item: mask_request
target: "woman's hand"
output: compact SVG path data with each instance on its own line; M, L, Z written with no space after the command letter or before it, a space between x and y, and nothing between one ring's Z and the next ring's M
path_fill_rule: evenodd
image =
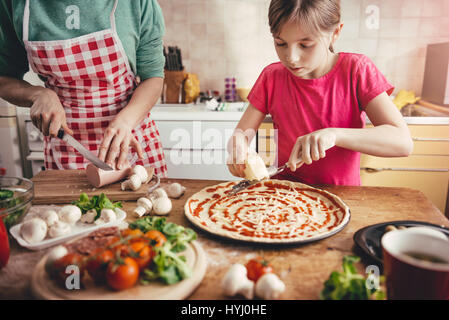
M143 159L143 151L141 146L132 133L132 128L123 121L119 121L117 118L111 122L106 130L102 141L99 148L99 159L106 162L108 164L113 168L122 169L129 164L127 157L130 146L136 151L140 159Z
M296 142L293 148L288 162L288 166L293 173L298 167L298 162L302 161L307 164L311 164L313 162L325 157L326 155L326 150L330 149L331 147L335 146L337 137L335 128L325 128L297 138Z
M228 168L232 175L244 178L245 176L244 171L246 166L245 165L246 160L248 157L248 141L246 136L242 133L235 133L230 139L228 143L228 148L229 156L227 160L227 164Z
M38 90L32 97L32 103L30 111L30 116L33 123L43 134L45 136L49 136L56 137L58 132L61 127L67 133L72 135L73 131L69 129L66 120L65 111L56 93L50 89L42 88L42 90Z

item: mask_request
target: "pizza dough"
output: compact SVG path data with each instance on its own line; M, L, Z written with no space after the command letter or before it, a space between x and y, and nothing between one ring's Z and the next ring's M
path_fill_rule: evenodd
M233 239L264 243L290 243L315 241L331 235L339 231L350 221L350 211L346 204L338 197L326 191L314 188L300 183L273 179L262 181L232 196L227 195L232 187L236 182L228 182L205 188L188 199L185 205L185 213L187 218L198 227L211 233Z

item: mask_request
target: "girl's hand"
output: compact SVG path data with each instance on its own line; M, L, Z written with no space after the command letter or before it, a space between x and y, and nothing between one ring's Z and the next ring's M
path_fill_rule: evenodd
M293 148L288 162L288 166L292 172L296 171L298 162L302 160L305 164L310 164L314 161L316 161L326 156L326 150L330 149L331 147L335 146L337 137L336 132L334 128L325 128L297 138L296 142Z
M245 167L245 163L248 157L248 142L246 136L243 134L234 134L230 139L228 143L228 148L229 156L227 162L228 168L232 175L243 178L245 177L244 171L246 166Z
M69 129L66 120L65 111L56 93L50 89L42 88L33 97L33 102L30 111L30 116L33 123L43 134L45 136L49 136L56 137L58 132L61 128L69 134L73 135L73 131Z
M102 141L99 148L99 154L98 156L100 160L104 161L114 169L122 169L129 164L127 157L130 145L137 153L140 159L143 159L143 151L141 146L132 133L132 128L123 121L119 121L116 119L111 122L106 130Z

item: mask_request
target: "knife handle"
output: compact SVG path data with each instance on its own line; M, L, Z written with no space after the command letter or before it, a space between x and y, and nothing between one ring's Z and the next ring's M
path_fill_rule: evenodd
M63 128L59 129L57 136L59 139L62 139L65 133L63 129L61 129Z

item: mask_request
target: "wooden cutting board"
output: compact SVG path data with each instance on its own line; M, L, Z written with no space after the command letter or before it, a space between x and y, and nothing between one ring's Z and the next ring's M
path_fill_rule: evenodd
M193 272L191 277L172 285L166 285L159 282L155 282L148 285L141 285L139 284L132 288L121 291L114 291L105 286L96 285L91 278L85 277L83 283L84 288L77 290L69 290L57 285L48 275L45 269L45 264L47 255L42 258L36 266L33 272L31 280L31 290L34 296L39 299L56 300L125 300L129 299L136 300L178 300L187 298L196 288L201 282L205 275L207 267L207 258L204 251L201 246L196 240L187 245L187 250L182 253L186 258L186 262L191 268Z
M93 187L88 181L86 175L85 170L46 170L40 172L31 179L34 183L34 195L33 204L65 204L75 200L79 199L80 194L84 192L91 196L105 193L112 201L129 201L136 200L141 197L147 195L147 191L150 186L154 185L155 180L141 186L141 188L135 191L129 190L122 191L120 182L98 188Z

